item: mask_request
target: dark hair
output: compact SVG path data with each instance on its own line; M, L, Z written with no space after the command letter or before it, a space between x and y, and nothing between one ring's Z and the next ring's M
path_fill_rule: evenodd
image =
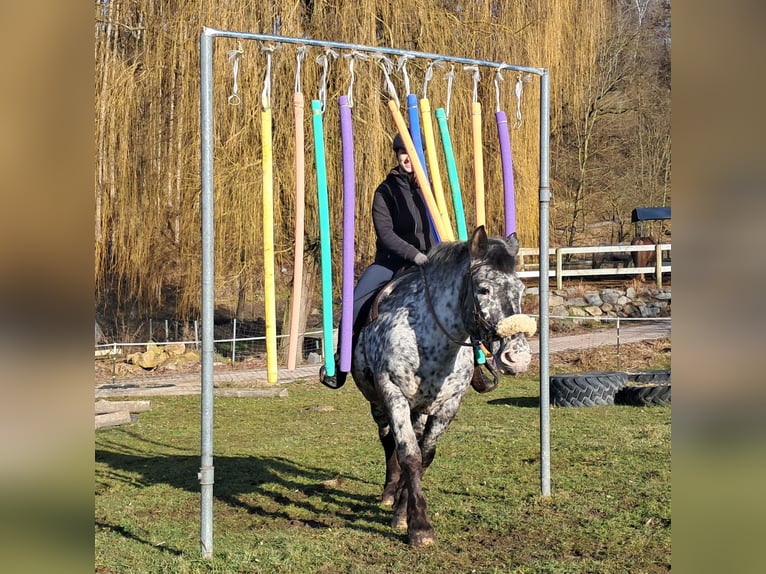
M393 140L392 144L392 148L394 152L398 155L400 153L406 153L406 149L402 139L401 135L397 133Z

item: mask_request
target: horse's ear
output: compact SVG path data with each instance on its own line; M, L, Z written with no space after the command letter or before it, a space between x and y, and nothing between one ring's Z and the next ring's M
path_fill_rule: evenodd
M484 226L482 225L476 228L472 234L470 241L470 254L472 259L482 259L486 254L488 247L488 240Z
M519 247L519 243L517 238L516 231L507 236L505 240L508 246L510 253L515 257L518 253Z

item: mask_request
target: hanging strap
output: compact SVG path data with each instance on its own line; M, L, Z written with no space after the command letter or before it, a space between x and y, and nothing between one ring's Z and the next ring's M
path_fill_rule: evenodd
M237 43L237 48L227 52L227 56L230 61L233 61L233 86L231 95L227 99L228 103L233 106L237 106L242 102L238 94L238 79L239 61L244 52L241 41Z

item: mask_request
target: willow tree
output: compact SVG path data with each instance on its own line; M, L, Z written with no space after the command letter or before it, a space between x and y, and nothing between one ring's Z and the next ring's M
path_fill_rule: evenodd
M200 296L199 37L202 27L306 37L443 54L549 68L552 80L551 120L554 131L588 100L593 64L609 30L612 16L603 0L503 2L462 2L413 0L405 6L368 1L304 2L277 0L255 3L225 1L114 0L96 5L95 48L95 270L97 307L111 324L136 314L161 313L183 317L197 316ZM232 309L247 300L256 316L262 295L260 96L265 80L265 57L259 43L218 38L214 56L216 305ZM386 107L387 93L381 68L370 58L356 63L353 114L357 165L356 264L361 269L371 260L375 245L370 213L373 190L394 162L389 144L396 129ZM280 45L272 56L271 81L275 175L275 231L279 303L285 305L291 274L294 204L292 96L296 79L296 47ZM515 112L518 103L523 120L511 132L514 162L518 231L523 247L538 244L539 84L522 77L524 90L520 105L514 97L514 76L509 74L501 85L501 108ZM340 248L342 189L337 99L349 89L350 71L346 58L333 59L326 83L326 145L334 251ZM451 96L449 120L464 197L472 197L472 148L470 132L471 75L457 67ZM492 112L483 114L487 225L491 234L503 233L502 174ZM318 227L314 168L307 161L306 220L307 257L317 257ZM322 52L314 48L302 65L301 86L307 100L318 98L322 73L314 58ZM446 107L448 67L436 69L427 91L433 108ZM495 110L493 75L485 69L477 90L485 110ZM409 60L405 68L415 92L421 94L428 62ZM240 105L229 105L235 75L229 52L239 52L237 75ZM402 69L391 72L401 98L405 95ZM466 199L466 218L473 222L475 205ZM307 137L306 158L313 156L313 145ZM305 116L304 130L311 134L310 117ZM571 154L562 143L557 154Z

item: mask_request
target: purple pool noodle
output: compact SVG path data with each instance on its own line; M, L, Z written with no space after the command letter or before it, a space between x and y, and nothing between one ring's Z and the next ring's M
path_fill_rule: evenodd
M506 115L502 110L495 113L500 147L504 194L505 234L507 236L516 231L515 204L515 194L512 155Z
M342 151L343 196L342 294L340 333L340 370L346 372L350 371L351 365L351 350L353 319L354 261L355 201L355 172L351 108L347 96L339 96Z

